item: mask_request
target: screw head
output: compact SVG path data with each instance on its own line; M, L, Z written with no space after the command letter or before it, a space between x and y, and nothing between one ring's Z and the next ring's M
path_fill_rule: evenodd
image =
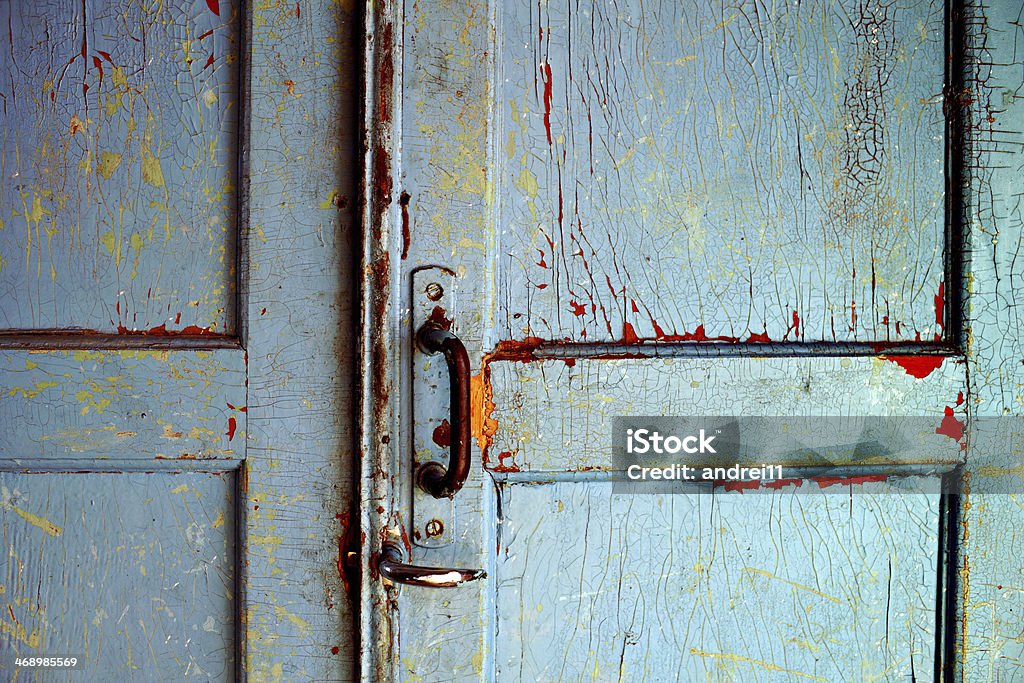
M428 299L435 302L440 300L444 294L444 288L440 283L432 282L425 287L425 293Z
M432 538L437 537L442 535L444 531L444 523L440 520L435 518L427 522L425 526L425 531L428 537Z

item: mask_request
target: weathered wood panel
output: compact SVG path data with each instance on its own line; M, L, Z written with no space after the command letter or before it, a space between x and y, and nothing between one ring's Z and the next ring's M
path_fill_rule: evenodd
M593 680L598 681L866 681L931 680L934 660L938 496L886 494L880 485L859 485L851 495L754 494L614 496L609 485L562 484L504 486L495 572L496 670L486 678L505 681Z
M826 2L822 3L497 3L495 153L501 338L588 341L675 339L930 341L943 335L942 294L944 271L945 121L942 104L945 63L943 2Z
M926 429L915 449L900 453L907 462L957 462L963 458L959 442L937 432L949 409L961 422L966 414L967 369L963 362L947 359L924 378L914 377L896 363L875 357L847 358L780 358L575 360L570 364L555 360L539 362L492 362L481 376L481 392L486 398L485 412L476 426L484 466L495 471L532 472L581 471L612 468L612 420L624 415L845 416L915 416ZM887 460L878 456L875 465Z
M1024 416L1024 341L1019 302L1024 299L1024 261L1019 257L1024 246L1024 215L1020 199L1020 170L1024 164L1024 104L1019 95L1023 81L1020 65L1024 59L1024 29L1020 22L1022 3L966 2L960 26L970 35L967 63L957 103L969 109L966 143L966 225L970 276L966 300L971 386L970 416L983 418ZM987 464L1009 494L972 493L965 502L960 559L962 624L958 634L963 680L1009 682L1024 677L1024 634L1021 629L1024 604L1024 537L1021 532L1024 515L1024 450L1012 441L988 441L986 450L970 454L969 458ZM968 481L968 488L987 489L993 481Z
M356 639L344 559L355 529L350 528L356 456L351 426L355 423L357 364L356 320L358 312L355 213L358 202L358 57L362 47L359 3L319 1L294 3L252 3L249 270L245 278L249 382L245 509L246 556L245 671L252 682L347 681L356 680Z
M0 471L0 531L3 546L0 555L0 639L4 656L74 655L86 659L82 670L63 672L21 669L13 681L140 681L173 680L222 681L233 679L236 628L234 474L16 474Z
M12 351L0 351L0 423L9 427L0 432L0 461L7 467L43 468L112 466L154 466L157 461L176 461L177 466L189 466L197 461L216 460L236 463L244 457L247 417L244 356L240 350L227 349L212 351Z
M40 3L12 2L0 4L0 49L5 55L0 71L0 168L0 299L9 300L0 311L0 329L84 328L107 332L156 331L233 332L235 308L237 122L239 115L239 20L236 2L120 3L58 0Z

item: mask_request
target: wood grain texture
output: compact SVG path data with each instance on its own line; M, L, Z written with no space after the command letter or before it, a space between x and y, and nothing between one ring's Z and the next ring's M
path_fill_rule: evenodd
M219 2L217 13L203 1L158 4L55 1L43 3L5 3L0 9L0 49L8 56L3 62L0 115L4 131L0 145L0 297L12 300L0 310L0 329L82 328L105 332L168 331L234 332L235 284L237 122L239 114L238 11L235 2Z

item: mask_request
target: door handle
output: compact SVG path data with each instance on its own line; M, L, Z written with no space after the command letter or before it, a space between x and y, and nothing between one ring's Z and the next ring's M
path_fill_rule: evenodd
M426 322L417 330L416 339L419 346L428 355L443 354L449 371L450 389L450 457L448 467L433 461L420 465L415 477L420 488L436 498L452 498L462 487L468 477L470 469L471 443L470 364L465 345L456 335L435 322Z
M395 584L405 584L426 587L444 588L455 587L465 583L487 577L484 570L434 567L412 565L404 562L404 554L400 546L389 541L383 545L376 567L381 577Z

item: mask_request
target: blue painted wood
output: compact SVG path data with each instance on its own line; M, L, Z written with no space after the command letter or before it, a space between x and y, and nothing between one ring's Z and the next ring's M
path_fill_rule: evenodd
M46 636L17 646L37 653L90 632L109 644L90 644L96 666L76 675L82 680L353 680L356 659L345 557L353 532L350 520L356 368L353 226L357 192L359 7L343 3L250 4L245 15L229 0L196 0L152 5L58 2L0 7L6 47L2 153L4 172L0 209L0 329L29 331L86 328L103 334L3 336L0 352L0 476L21 502L3 508L6 556L32 559L4 564L0 610L10 603L23 623L40 624ZM185 565L197 538L219 548L216 580ZM156 603L167 589L149 561L167 565L167 580L183 574L173 618ZM78 557L104 575L42 573ZM93 627L96 610L108 603L111 619ZM0 648L7 648L19 634L3 625ZM128 667L127 636L133 639L132 663L152 663L150 669ZM21 611L45 602L48 610L25 620ZM119 619L126 601L145 616ZM206 520L194 529L182 520L190 512Z
M186 467L202 461L219 461L221 467L234 468L245 455L246 420L245 364L242 351L225 349L208 351L128 350L118 352L93 350L61 351L0 351L0 423L20 426L0 432L0 464L4 467L148 467L171 461Z
M86 659L80 671L62 672L21 670L12 680L146 681L159 680L231 681L234 666L236 530L234 520L234 474L18 474L0 471L0 523L3 529L3 552L0 558L0 635L4 656L74 655Z
M0 9L0 23L7 27L0 41L4 53L0 155L4 178L0 191L0 298L14 300L0 311L0 329L84 328L107 332L151 330L234 332L237 126L239 111L239 23L236 3L229 0L150 4L58 1L42 3L5 3Z
M791 6L706 8L624 3L610 7L465 2L459 7L375 4L368 74L367 240L364 429L365 554L409 534L412 443L423 441L409 415L408 275L417 267L442 264L458 273L456 330L470 345L474 376L474 473L457 499L454 544L436 549L412 547L412 561L434 566L483 566L489 582L444 592L416 588L386 589L367 571L363 592L364 670L404 680L618 679L621 663L645 680L674 680L674 666L712 680L876 677L930 677L936 660L964 680L1013 681L1020 668L1019 495L984 495L982 481L1000 480L1020 492L1021 450L1015 443L968 439L955 460L966 464L962 516L953 520L951 555L939 553L936 500L861 496L805 498L678 498L680 510L722 504L714 516L663 513L672 500L611 501L591 467L608 467L609 419L621 413L915 415L933 418L1020 416L1021 370L1016 300L1021 232L1015 189L1020 148L1018 9L968 1L947 16L942 4ZM601 347L587 358L536 359L539 342L631 342L645 339L728 344L732 358L629 358L629 347L610 360ZM810 341L917 341L951 341L948 358L899 358L866 344L855 357L847 345L810 358L753 358L754 354L798 355L785 344ZM785 580L831 595L859 585L841 610L829 599L814 626L836 637L828 646L805 637L810 594ZM693 535L656 544L634 536L625 519L660 519ZM670 595L659 579L673 547L693 592ZM945 21L954 21L954 44L966 41L963 91L943 45ZM968 114L962 140L945 155L943 106L956 122L961 106ZM779 598L767 605L737 588L776 579ZM939 614L935 576L955 579L949 613ZM668 660L655 649L685 632L683 657ZM892 561L896 588L879 584L880 557ZM759 534L745 522L764 517L777 525ZM551 619L552 610L573 602L587 607ZM898 634L877 631L886 618L902 625ZM782 345L744 348L764 335ZM948 170L954 203L943 214ZM962 315L967 332L962 340L951 323Z

